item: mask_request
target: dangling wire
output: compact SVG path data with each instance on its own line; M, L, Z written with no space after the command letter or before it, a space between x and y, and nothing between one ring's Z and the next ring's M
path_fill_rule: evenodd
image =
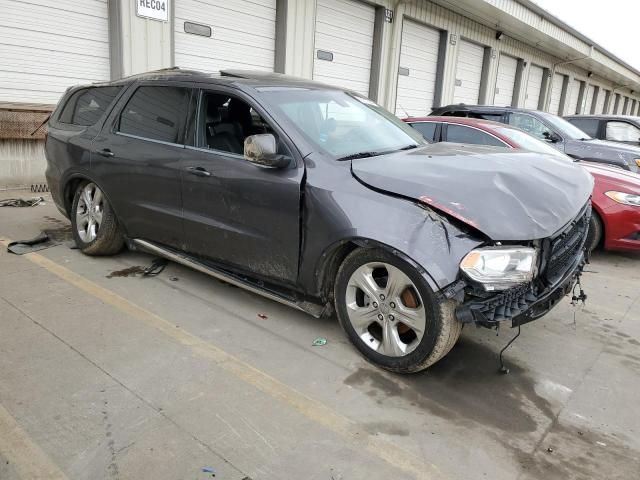
M503 354L513 343L520 335L521 331L521 325L518 325L518 329L517 333L507 344L504 348L500 351L499 356L500 367L499 372L503 374L507 374L511 371L505 366L503 359Z

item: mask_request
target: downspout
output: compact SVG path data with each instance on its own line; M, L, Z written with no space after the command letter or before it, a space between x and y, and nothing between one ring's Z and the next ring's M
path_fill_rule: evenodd
M571 63L589 58L591 58L593 53L594 47L592 44L590 47L589 54L581 57L569 60L557 62L553 64L551 72L551 78L549 84L549 88L547 93L547 97L545 103L545 111L548 111L550 104L551 97L553 90L553 79L556 72L556 68L561 65L569 64Z
M391 35L391 47L387 59L388 71L387 86L386 90L385 107L391 111L392 93L397 91L397 77L399 65L399 54L396 56L398 42L401 34L402 24L402 20L404 13L406 0L396 0L393 10L393 24ZM393 92L391 90L390 86L393 86Z

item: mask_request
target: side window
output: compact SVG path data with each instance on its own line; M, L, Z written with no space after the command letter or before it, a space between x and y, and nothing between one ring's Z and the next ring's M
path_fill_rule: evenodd
M460 125L448 124L447 127L447 142L473 144L495 146L505 147L506 145L498 139L486 133L476 129Z
M247 136L270 133L276 137L279 153L289 155L285 145L279 141L276 133L268 123L260 116L258 112L247 103L240 99L224 93L204 92L202 97L199 129L196 142L198 147L227 152L242 155L244 151L244 141Z
M107 108L118 94L123 87L118 86L112 87L94 87L80 90L74 93L66 103L58 119L59 122L82 126L90 126L95 124L105 112Z
M598 124L600 120L594 119L572 118L568 120L575 126L593 138L597 138Z
M516 112L512 112L509 116L509 124L521 129L533 136L546 142L547 138L545 132L551 133L549 128L543 123L531 115Z
M424 138L430 143L434 141L434 136L437 124L436 122L416 122L409 124L414 128L423 135Z
M608 121L606 127L606 139L609 140L627 142L640 142L640 129L639 129L633 125L626 122L612 121Z
M118 132L149 139L173 143L182 143L187 110L189 104L190 90L186 88L158 86L142 86L137 89L124 108L120 116Z

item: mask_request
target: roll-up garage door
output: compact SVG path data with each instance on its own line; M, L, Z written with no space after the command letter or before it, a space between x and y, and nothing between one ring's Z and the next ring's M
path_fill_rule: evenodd
M367 4L352 0L317 0L317 4L313 79L334 85L353 90L365 96L369 96L369 90L375 18L375 8Z
M549 112L553 114L558 114L560 109L560 102L562 95L562 90L564 83L565 76L560 74L554 74L551 89L552 87L549 108Z
M273 71L275 52L275 34L276 0L215 0L211 1L197 0L175 0L175 64L180 67L212 72L223 69L232 68ZM196 33L204 29L205 36L185 32L194 30L194 23ZM198 28L199 25L211 28L211 36L206 35L207 29Z
M429 114L433 105L436 83L436 72L437 68L440 34L438 30L405 19L403 25L397 90L396 109L396 115L402 117L407 115L414 116L423 116Z
M605 102L608 91L600 88L596 104L595 112L596 114L600 114L604 113Z
M572 115L577 113L579 94L582 82L574 79L570 80L570 88L567 106L564 112L568 115Z
M477 104L479 100L479 96L484 54L484 48L476 44L464 40L460 40L459 44L456 68L456 73L453 103Z
M595 90L595 86L591 85L588 85L586 93L586 96L584 104L584 109L582 113L586 114L590 114L591 113L591 109L593 102Z
M623 97L623 104L621 113L624 115L626 115L628 111L629 99L628 97Z
M512 105L518 61L517 59L501 53L499 59L494 98L493 104L503 106L510 106Z
M542 85L543 75L543 69L540 67L535 65L531 65L529 70L525 100L525 108L534 109L538 109Z
M73 0L58 0L54 2L17 0L8 2L3 1L0 10L0 87L0 101L55 104L69 86L109 80L110 76L107 0L97 0L82 3L81 7Z

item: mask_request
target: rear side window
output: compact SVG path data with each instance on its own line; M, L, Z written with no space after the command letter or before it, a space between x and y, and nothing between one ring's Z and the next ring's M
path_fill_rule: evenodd
M597 134L599 120L595 119L585 119L571 118L567 120L581 130L586 133L590 136L596 138Z
M118 132L139 137L171 143L183 143L184 129L190 97L190 90L186 88L158 86L142 86L135 91L120 115Z
M434 136L436 128L436 122L417 122L415 123L411 123L410 125L423 135L423 136L427 141L432 142L434 141Z
M505 143L498 139L482 131L468 127L459 125L449 124L447 127L447 142L473 144L506 147Z
M629 142L640 142L640 129L639 129L633 125L626 122L612 121L608 121L606 128L606 140Z
M59 122L82 126L90 126L95 124L105 112L107 108L118 94L123 87L118 86L111 87L93 87L79 90L72 95L66 103L58 119Z

